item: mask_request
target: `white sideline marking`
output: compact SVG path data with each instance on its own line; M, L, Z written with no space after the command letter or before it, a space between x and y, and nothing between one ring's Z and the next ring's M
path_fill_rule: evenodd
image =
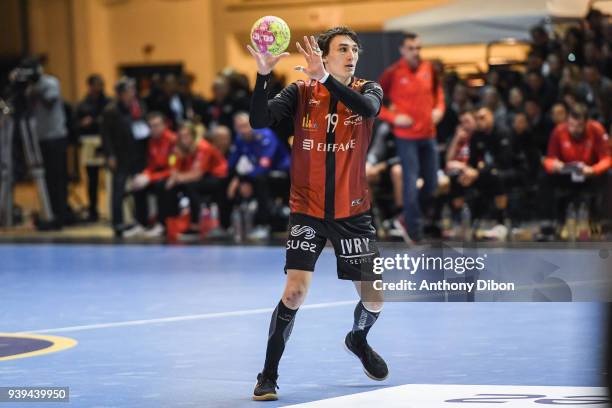
M259 309L254 309L234 311L178 316L161 318L115 322L64 327L47 329L23 331L18 333L45 333L70 332L90 330L119 327L134 326L153 324L195 320L202 320L207 319L250 315L266 313L272 313L275 308L261 308ZM304 310L326 308L349 305L350 304L355 305L358 300L346 300L348 301L327 302L301 306L299 310Z
M540 408L551 405L587 405L591 408L609 408L606 388L600 387L523 386L473 385L408 384L399 386L389 387L376 390L287 406L284 408L369 408L373 407L398 408L482 408L492 407L517 408Z

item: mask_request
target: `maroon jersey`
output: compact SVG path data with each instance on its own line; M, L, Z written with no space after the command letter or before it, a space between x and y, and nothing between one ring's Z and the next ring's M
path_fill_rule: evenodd
M299 213L323 219L341 219L367 212L370 208L368 185L365 174L366 155L371 139L373 123L382 103L382 90L376 82L353 78L347 87L331 77L324 84L315 80L294 82L282 91L265 106L259 99L267 85L266 77L258 76L251 108L251 121L255 128L259 125L269 126L289 118L293 121L294 136L291 159L291 179L290 208L292 213Z

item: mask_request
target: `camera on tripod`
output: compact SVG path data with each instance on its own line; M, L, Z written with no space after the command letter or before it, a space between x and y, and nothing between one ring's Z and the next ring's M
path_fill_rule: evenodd
M16 97L24 96L23 94L29 85L36 83L40 78L42 74L42 67L38 58L30 57L21 61L17 67L10 72L9 77L8 93L10 99L11 96Z
M0 224L9 227L13 225L13 196L12 191L14 182L13 143L13 138L19 136L27 165L38 189L44 220L48 221L53 219L53 214L50 203L44 175L43 161L35 126L34 127L27 95L28 86L37 83L43 74L43 70L38 58L29 57L23 60L9 75L9 84L5 100L0 99Z

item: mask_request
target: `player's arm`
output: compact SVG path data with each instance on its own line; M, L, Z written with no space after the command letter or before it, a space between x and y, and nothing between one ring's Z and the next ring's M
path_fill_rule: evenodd
M297 86L293 84L289 86L276 96L272 101L268 102L268 91L270 79L270 74L278 62L289 54L285 52L277 56L270 54L263 54L257 51L249 45L246 46L248 50L255 60L257 65L257 77L254 91L251 99L250 112L250 123L253 128L264 128L278 123L284 118L291 116L295 110L295 106L297 101Z
M270 79L270 75L262 75L258 73L253 94L252 95L250 109L250 125L255 129L268 127L279 124L283 118L292 117L296 108L298 96L298 89L295 83L290 84L271 100L268 100L268 92Z
M367 82L362 89L362 94L344 85L330 75L322 83L328 90L334 96L351 110L365 117L375 117L379 112L382 105L383 95L382 87L374 82Z

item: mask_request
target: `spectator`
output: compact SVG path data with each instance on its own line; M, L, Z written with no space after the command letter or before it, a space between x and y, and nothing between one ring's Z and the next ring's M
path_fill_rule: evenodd
M290 157L284 146L270 129L252 129L249 123L249 114L245 112L238 112L234 118L234 125L237 136L229 158L229 165L233 176L228 187L228 199L233 200L240 198L247 199L254 197L257 201L257 212L254 218L255 227L249 235L249 239L265 239L269 237L270 231L270 216L272 204L272 200L270 188L272 171L288 172L290 165Z
M123 233L125 237L141 235L152 238L163 236L165 222L168 215L164 196L166 183L170 173L170 158L173 153L176 142L176 134L167 128L163 114L159 112L151 112L146 116L151 136L148 141L148 149L147 166L143 171L134 177L131 188L134 194L137 224ZM148 197L149 193L155 196L157 205L157 223L149 229L149 218Z
M235 99L232 95L229 81L226 76L218 75L214 81L212 87L213 97L208 106L208 110L205 121L205 124L210 130L219 125L225 126L229 128L233 128L233 115L239 111L248 110L249 106L249 100L244 98Z
M407 242L421 240L423 236L423 226L421 204L427 209L437 186L438 158L435 127L444 114L445 104L441 81L437 78L431 63L420 59L421 41L417 34L409 33L404 35L400 49L402 58L386 70L379 81L391 106L382 108L380 118L392 124L396 138L398 154L402 164L404 216L397 221L396 227L403 228L405 232L404 236ZM417 180L421 174L425 183L419 192L417 188Z
M568 114L566 106L564 103L556 103L551 109L551 116L554 126L556 126L560 124L565 122L567 119Z
M181 121L190 121L196 123L203 123L208 107L207 103L204 98L196 94L192 91L192 87L194 80L194 76L190 74L186 74L179 77L178 82L178 89L177 87L179 101L182 107L180 110L182 113Z
M512 154L511 137L505 127L494 123L493 114L489 108L483 107L476 112L477 131L471 137L469 147L470 155L467 168L459 175L459 184L474 191L474 198L471 206L474 210L473 214L475 218L482 218L486 216L491 216L501 224L505 219L508 200L504 187L504 172L512 167ZM490 197L494 197L494 203L490 202Z
M542 157L545 153L547 148L549 137L554 125L547 115L542 112L542 108L538 101L533 99L527 99L525 103L525 112L529 121L529 125L533 132L536 145L541 153Z
M522 90L518 87L512 87L509 92L508 108L507 115L507 124L509 127L513 124L514 116L518 113L524 111L524 95Z
M450 144L446 154L446 161L445 172L448 176L450 180L450 189L449 196L454 218L459 218L459 210L464 206L465 200L465 191L463 187L459 182L459 178L468 167L470 152L469 148L471 138L477 127L475 117L473 111L466 111L461 113L460 118L460 123Z
M542 72L543 67L544 63L543 57L540 53L532 51L530 51L527 56L526 64L526 69L529 71L533 71Z
M529 71L526 75L526 98L529 99L535 100L541 108L542 112L546 113L550 108L556 99L557 96L552 86L546 82L540 71L534 71Z
M394 216L401 212L403 206L402 187L402 171L399 157L397 155L395 138L391 132L390 125L385 122L380 122L376 130L373 134L373 138L368 151L366 165L366 175L370 188L370 202L373 203L374 211L379 211L376 200L373 194L380 191L379 186L390 186L393 192L393 203L394 207L391 211L392 215Z
M545 73L545 77L548 82L549 83L558 87L562 76L563 65L560 58L557 54L549 54L546 60L546 63L543 69Z
M32 71L34 76L29 83L26 92L32 116L35 122L33 130L37 134L44 167L46 185L53 217L49 220L36 220L36 225L39 230L57 230L63 228L68 209L67 194L68 175L67 170L67 136L66 119L60 84L56 77L44 73L43 68L38 59L33 57L28 57L21 61L19 68Z
M225 236L231 222L231 204L228 199L226 194L229 183L229 178L224 178L223 193L218 197L220 229L213 232L210 232L208 236L214 235L217 237L221 237ZM232 134L230 129L225 126L221 125L214 128L210 133L210 143L215 147L216 147L226 160L228 160L231 152L232 144Z
M494 118L495 122L501 123L505 123L507 118L507 112L506 108L501 100L499 93L496 88L490 86L486 86L483 92L483 105L489 108L494 114Z
M178 214L178 198L180 193L189 199L190 217L191 223L189 229L179 236L179 240L188 241L198 240L200 233L199 223L202 205L207 197L217 203L224 202L224 192L225 180L228 174L228 163L219 150L204 139L196 141L197 133L195 127L190 122L185 122L179 125L177 143L175 150L175 160L165 186L167 191L165 195L166 204L169 214Z
M589 109L589 116L607 125L612 118L612 109L610 101L612 101L612 81L608 78L601 76L599 69L596 65L585 65L583 69L583 82L580 83L578 91L582 97L586 102Z
M80 137L89 139L100 138L100 126L103 110L110 100L105 94L104 89L104 82L101 76L97 74L92 74L87 79L87 93L83 100L78 104L76 113L78 125L78 132ZM99 166L85 163L88 183L88 200L89 204L88 213L88 220L94 222L99 219L98 202ZM94 150L91 155L90 160L94 160L96 151ZM94 141L92 145L99 143Z
M514 187L523 187L535 185L538 177L538 173L541 167L541 162L542 156L538 148L526 114L521 112L515 115L512 126L512 135L513 167L515 171Z
M532 27L530 30L531 40L531 51L538 54L543 58L547 58L547 56L553 51L554 45L550 40L548 33L544 27L540 25Z
M210 142L221 152L224 157L228 158L232 144L232 137L231 130L224 126L216 126L210 133Z
M123 217L123 202L128 178L142 171L146 164L147 139L149 135L149 129L144 119L144 112L143 107L136 96L135 81L124 76L115 84L116 99L110 103L104 108L101 130L105 155L107 159L108 166L112 173L111 211L112 225L116 236L121 237L126 229Z
M582 67L584 61L581 44L583 43L583 34L581 30L577 27L570 27L566 32L561 46L562 52L564 56L565 61L571 64L575 64Z
M463 112L473 109L473 105L470 100L467 86L463 83L460 82L455 85L452 95L452 102L450 107L455 113L457 117Z
M544 163L545 171L550 175L549 184L554 190L556 204L555 208L556 218L561 219L568 201L583 198L585 194L597 197L602 193L603 176L612 164L608 135L601 124L593 120L588 119L587 108L580 104L571 109L566 123L562 123L555 128L548 147L548 151ZM569 192L570 200L563 198L565 192ZM595 214L599 209L595 206Z

